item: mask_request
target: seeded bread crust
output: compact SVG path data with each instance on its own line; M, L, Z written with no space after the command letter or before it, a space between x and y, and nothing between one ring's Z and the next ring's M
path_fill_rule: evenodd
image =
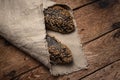
M56 5L55 6L49 7L46 9L44 11L45 25L47 30L49 30L57 32L64 34L66 34L71 33L75 31L75 27L73 22L73 18L70 13L69 10L66 9L60 6ZM56 64L69 64L73 62L73 59L72 54L70 50L67 46L63 44L53 37L52 37L48 35L47 36L46 38L48 43L48 48L50 55L50 63L55 65Z
M46 28L50 30L65 34L70 33L75 31L75 27L73 22L73 18L70 13L69 11L64 8L60 6L54 6L50 7L44 10L44 15Z
M60 42L53 37L47 35L46 39L48 43L48 47L50 48L48 48L50 55L50 63L53 64L68 64L72 63L73 59L72 54L69 48L65 45Z

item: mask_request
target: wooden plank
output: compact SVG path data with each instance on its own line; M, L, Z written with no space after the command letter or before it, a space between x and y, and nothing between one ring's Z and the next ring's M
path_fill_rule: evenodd
M88 3L93 2L93 0L51 0L54 1L59 4L65 4L69 6L73 9L81 6Z
M97 70L119 59L120 59L120 28L119 30L115 30L115 31L108 34L92 42L85 46L84 47L85 53L87 57L89 65L88 68L88 70L79 71L72 74L66 75L67 76L62 76L58 79L60 80L67 79L65 78L70 78L72 80L77 80Z
M83 79L80 80L120 80L120 61L119 61L117 62L116 62L104 68L97 72L96 72L93 74Z
M120 23L120 0L118 2L114 2L114 5L113 2L111 2L111 4L104 8L102 8L97 4L101 2L97 2L92 4L79 9L74 12L75 17L77 24L79 28L79 32L81 36L82 43L88 42L89 41L103 34L112 30L114 29L111 27L113 23L115 23L119 21ZM117 1L115 0L107 0L109 1Z
M46 67L41 66L43 67L40 67L29 72L23 75L16 78L16 79L23 80L57 80L58 77L52 77L54 76L50 75L50 72L46 69L44 68Z
M6 44L4 39L2 38L0 38L0 80L8 80L17 75L23 72L32 68L33 67L38 65L38 63L28 56L27 57L24 53L23 55L23 52L12 46L8 44Z

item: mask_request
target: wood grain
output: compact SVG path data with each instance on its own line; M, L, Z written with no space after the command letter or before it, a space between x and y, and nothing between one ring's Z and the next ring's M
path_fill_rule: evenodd
M57 80L58 77L55 77L49 74L51 73L42 66L40 67L35 69L23 75L16 78L16 79L23 80Z
M113 3L115 4L110 3L113 4L108 6L109 7L104 8L100 8L100 5L99 7L98 2L92 4L79 9L74 12L75 17L77 24L79 28L79 32L81 36L82 43L85 43L103 34L112 30L114 29L111 27L113 23L120 22L120 0L116 2ZM113 0L115 1L116 1L117 0Z
M91 0L51 0L54 1L59 4L65 4L69 6L73 9L83 5L89 3L93 1Z
M120 80L120 61L117 62L113 63L113 64L106 67L102 69L97 72L94 73L87 77L83 79L80 80Z
M108 34L90 43L85 46L84 47L86 57L87 55L88 64L89 62L88 70L84 70L80 71L67 75L59 77L59 80L67 80L65 79L70 78L70 80L77 80L97 70L100 68L101 68L119 59L120 59L120 35L119 33L119 37L115 37L113 36L118 35L118 33L120 30L115 30L115 31Z

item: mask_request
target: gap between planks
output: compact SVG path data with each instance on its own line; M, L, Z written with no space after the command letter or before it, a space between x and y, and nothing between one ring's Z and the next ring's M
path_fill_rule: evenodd
M107 68L106 67L111 65L119 61L120 61L120 59L116 60L100 68L84 76L79 79L79 80L83 79L96 72L103 69L103 68Z
M98 39L101 37L106 35L120 28L115 28L117 29L113 29L106 32L94 38L93 39L83 43L83 46L88 44L89 43Z
M73 9L73 11L75 11L86 6L94 3L99 1L101 0L94 0L92 1L87 3L80 6Z

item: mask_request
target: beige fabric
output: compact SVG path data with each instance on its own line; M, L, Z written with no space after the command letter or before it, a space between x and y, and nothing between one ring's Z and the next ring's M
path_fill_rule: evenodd
M45 65L48 67L50 67L49 60L49 54L47 48L47 43L45 39L46 33L44 22L43 10L42 6L43 1L41 0L8 0L0 0L0 34L16 46L22 50L23 50L32 56L40 61Z
M72 51L74 59L74 64L72 65L66 65L62 66L58 65L50 65L49 60L49 54L46 39L45 41L46 33L44 21L43 8L46 8L55 4L56 3L46 0L8 0L0 0L0 35L1 35L8 40L14 45L22 50L26 52L41 62L50 69L50 72L54 75L61 75L70 73L76 71L86 68L87 64L84 54L82 50L82 45L80 44L80 40L78 35L77 33L77 29L74 33L67 35L62 35L58 33L52 32L48 32L48 34L49 34L56 37L58 39L63 43L67 45Z

